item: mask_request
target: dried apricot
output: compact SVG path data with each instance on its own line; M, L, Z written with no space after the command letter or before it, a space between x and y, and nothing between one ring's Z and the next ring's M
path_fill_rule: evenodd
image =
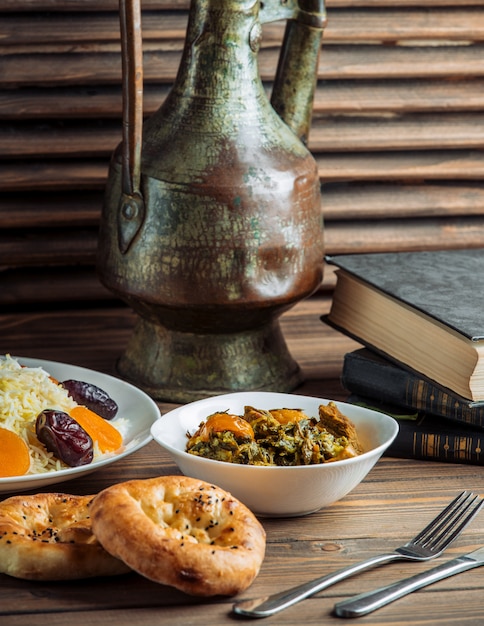
M84 406L76 406L70 410L70 416L76 420L81 426L91 437L93 441L97 442L101 452L113 452L119 449L122 445L123 441L121 433L111 424L93 411Z
M28 445L21 437L14 432L4 428L0 428L0 477L8 477L25 475L28 471L30 467L30 457Z

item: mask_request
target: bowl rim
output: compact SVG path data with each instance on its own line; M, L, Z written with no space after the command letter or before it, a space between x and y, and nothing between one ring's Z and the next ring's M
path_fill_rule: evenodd
M220 394L185 404L168 411L159 417L151 426L151 435L158 444L174 456L184 458L211 465L223 465L239 468L246 468L250 471L289 471L313 471L317 468L339 467L358 463L382 454L393 442L399 431L399 426L397 420L388 414L365 407L337 400L332 400L315 396L274 392L253 391L255 392L237 392ZM184 411L191 406L199 406L217 400L223 401L224 399L250 395L254 396L256 394L268 396L290 397L296 399L300 398L322 403L335 402L338 408L346 406L354 407L361 411L375 415L393 429L391 436L384 442L354 457L319 464L287 466L267 465L253 465L237 464L226 461L222 461L189 454L186 450L182 450L168 443L160 441L156 431L164 420Z

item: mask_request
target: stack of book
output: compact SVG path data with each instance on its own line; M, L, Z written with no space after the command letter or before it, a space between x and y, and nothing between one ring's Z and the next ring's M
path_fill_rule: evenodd
M323 321L361 343L365 347L345 355L341 382L350 394L349 401L392 414L400 423L400 432L387 453L394 456L460 463L484 464L484 249L398 253L353 254L327 257L327 262L337 266L337 281L329 314L322 317Z

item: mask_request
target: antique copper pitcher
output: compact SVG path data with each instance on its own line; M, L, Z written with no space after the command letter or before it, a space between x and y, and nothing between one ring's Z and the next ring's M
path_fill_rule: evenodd
M287 348L279 326L279 315L319 288L323 270L323 227L320 202L320 185L316 162L305 145L309 130L325 14L321 0L192 0L183 55L174 86L160 109L142 124L142 56L139 0L120 0L123 66L123 141L112 156L99 235L98 266L100 281L132 307L139 317L132 338L117 365L119 373L157 399L184 402L224 392L248 390L289 391L302 381L300 370ZM257 70L262 24L287 18L288 22L270 103Z

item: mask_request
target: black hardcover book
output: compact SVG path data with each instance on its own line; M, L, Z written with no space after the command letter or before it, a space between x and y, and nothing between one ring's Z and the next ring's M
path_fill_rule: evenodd
M484 402L475 402L462 397L448 389L421 375L406 368L400 367L395 363L366 348L362 348L345 354L341 380L345 389L352 393L369 398L381 403L388 403L393 406L414 411L419 411L484 429Z
M337 279L329 314L322 317L324 321L373 350L424 375L465 398L476 401L484 401L484 249L383 253L326 256L327 262L337 266Z
M396 419L399 425L399 431L396 437L384 454L388 456L429 461L461 464L484 465L484 431L473 428L465 424L459 424L447 419L423 413L409 414L402 414L401 409L378 403L368 398L352 395L348 402L387 413Z

